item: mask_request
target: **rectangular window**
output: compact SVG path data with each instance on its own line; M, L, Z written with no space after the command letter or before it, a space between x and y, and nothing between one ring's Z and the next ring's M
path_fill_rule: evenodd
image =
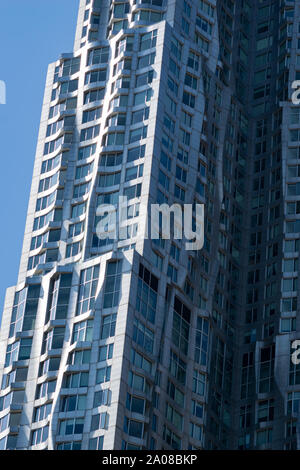
M93 338L93 320L86 320L88 321L79 322L74 324L72 340L72 343L80 341L86 342L86 341L90 342Z
M191 311L180 301L178 297L175 297L174 304L173 317L172 336L172 340L175 345L179 348L181 352L187 355L188 349L189 336L190 320Z
M115 262L109 262L107 265L106 276L104 290L104 299L103 308L109 308L116 307L119 303L119 299L121 286L122 268L122 261Z
M100 265L96 265L96 266L88 268L82 271L81 270L80 280L79 291L76 316L93 309L94 305L99 276Z
M134 319L133 332L133 341L134 341L138 344L148 353L153 353L154 341L154 333L141 322L136 318Z
M156 322L155 321L155 316L157 300L158 283L158 279L152 274L142 265L140 264L139 274L137 295L136 306L137 311L141 313L146 319L152 323Z

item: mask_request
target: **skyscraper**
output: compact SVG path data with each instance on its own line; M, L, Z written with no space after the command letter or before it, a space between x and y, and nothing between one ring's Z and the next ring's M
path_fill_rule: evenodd
M137 449L296 449L300 395L300 366L291 362L292 342L300 337L298 311L298 259L300 224L299 148L300 108L292 103L293 82L300 79L300 6L295 1L273 0L138 0L132 1L80 0L74 53L65 54L49 65L18 282L7 291L0 338L0 449ZM205 238L203 250L186 250L185 240L146 237L152 204L193 204L205 204ZM120 196L126 197L129 205L118 209L118 237L100 238L97 227L104 217L98 207L116 207ZM113 225L105 212L107 230Z

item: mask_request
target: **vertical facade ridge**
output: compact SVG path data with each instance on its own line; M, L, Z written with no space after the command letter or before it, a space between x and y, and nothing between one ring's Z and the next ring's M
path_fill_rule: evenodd
M297 448L300 374L298 365L291 362L292 345L298 336L299 171L300 108L292 102L293 82L300 78L300 13L297 1L269 0L148 0L80 0L73 53L62 54L48 69L18 283L7 291L0 335L0 449L64 450L290 449ZM151 238L151 208L153 204L192 208L192 229L196 229L196 207L204 204L204 244L201 250L186 250L186 239L162 238L162 221L158 223L159 238ZM99 236L101 227L106 229L106 237ZM120 206L120 198L126 198L128 204Z

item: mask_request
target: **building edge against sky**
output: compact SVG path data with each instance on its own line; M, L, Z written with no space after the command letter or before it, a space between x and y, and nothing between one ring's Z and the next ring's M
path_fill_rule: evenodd
M105 0L81 0L73 54L63 54L48 70L18 283L7 291L0 336L0 449L137 449L297 449L298 413L300 394L300 367L290 362L291 344L299 332L298 306L299 196L299 145L300 109L291 103L292 82L300 78L300 7L295 1L165 0L118 2ZM185 251L185 240L151 240L143 237L150 211L140 210L155 204L205 204L205 242L202 251ZM124 240L100 240L95 230L101 217L95 213L99 204L116 204L120 195L129 199L123 226Z

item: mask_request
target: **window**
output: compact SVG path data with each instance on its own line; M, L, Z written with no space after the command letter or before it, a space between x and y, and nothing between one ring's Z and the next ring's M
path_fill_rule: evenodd
M72 343L80 341L92 341L93 337L93 320L88 320L83 322L75 323L74 325L73 332Z
M188 351L189 331L190 316L191 314L190 310L180 301L178 297L175 297L174 304L173 317L172 336L172 340L175 345L180 349L180 351L186 355Z
M11 320L9 338L13 337L17 332L22 331L28 331L34 329L35 321L37 310L40 293L40 285L32 285L27 288L25 288L15 294L13 309Z
M257 437L256 442L257 446L260 446L270 444L272 441L272 429L265 429L267 430L258 431L257 433Z
M41 384L37 386L36 400L37 399L42 398L55 392L56 384L56 380L52 381L43 382L42 384Z
M269 399L271 400L266 400L258 402L257 419L258 423L270 421L273 421L274 417L274 399Z
M61 83L60 88L60 94L64 94L73 92L77 90L78 88L78 79L73 80Z
M49 172L53 170L60 165L62 156L62 154L57 155L57 156L42 162L41 174Z
M183 417L168 403L166 403L166 417L180 432L182 429L183 421Z
M209 16L213 18L214 16L214 7L210 4L204 0L199 0L198 5L201 10ZM227 1L227 5L233 12L232 4L228 2Z
M94 399L93 408L97 408L100 406L108 406L110 405L111 397L111 391L107 388L103 390L100 390L94 394Z
M126 123L126 114L124 113L116 113L107 119L106 123L107 127L116 126L124 126Z
M59 451L66 451L77 450L81 450L81 442L79 441L72 441L70 442L66 442L58 444L57 445L56 449Z
M200 48L204 50L206 52L208 52L209 48L209 41L206 40L201 36L197 34L195 34L195 39L194 39L196 44L198 44Z
M69 412L78 410L79 411L85 410L86 406L86 395L72 395L68 396L65 396L61 397L60 407L60 411L63 412Z
M99 362L105 361L111 359L112 359L113 355L114 344L112 342L111 344L99 347L99 356L98 358Z
M136 397L128 393L127 392L126 408L130 411L134 413L136 413L144 415L145 411L145 400L141 398Z
M141 10L133 14L133 21L140 21L152 23L158 22L162 20L163 18L163 13L158 12L150 10Z
M78 160L85 159L86 159L93 155L96 151L96 144L93 144L91 145L79 148L78 155Z
M37 422L41 421L45 419L50 415L52 407L52 403L50 403L34 408L33 418L33 422Z
M118 95L110 101L110 109L113 108L122 107L126 108L128 104L128 95Z
M97 414L92 416L91 427L91 431L95 431L97 429L107 429L108 427L109 417L108 413L99 413Z
M200 426L196 424L191 422L190 425L190 437L198 441L201 441L202 439L202 426Z
M72 97L74 98L68 98L54 106L50 107L49 114L49 119L51 119L66 110L75 110L77 107L77 97Z
M118 41L116 47L115 57L116 57L124 52L131 52L133 49L134 36L125 36L125 37ZM128 7L130 5L126 4L124 4Z
M183 169L183 168L178 165L176 165L176 178L184 183L186 183L187 179L187 171Z
M179 62L181 60L182 46L177 39L173 38L172 37L171 47L171 51L172 53Z
M5 415L5 416L0 419L0 433L2 433L4 431L9 427L9 419L10 415L8 414Z
M29 359L30 357L32 342L32 338L23 338L23 339L7 346L6 356L5 361L5 367L7 367L13 363L14 361L23 360Z
M32 432L31 439L31 445L34 446L44 442L48 439L49 431L49 426L44 426L46 427L40 428Z
M107 187L114 186L120 184L121 172L118 172L114 173L106 173L102 175L99 176L99 187L105 188Z
M55 174L47 178L40 179L39 188L38 193L43 192L49 189L58 183L58 173L55 173Z
M98 436L100 437L92 438L89 441L89 450L103 450L104 438L104 436Z
M110 132L103 136L102 145L105 146L121 146L124 144L124 140L125 136L124 132Z
M203 418L204 409L204 405L203 404L198 402L194 400L192 400L191 403L191 413L192 415L197 417L198 418Z
M125 182L131 181L131 180L142 177L143 175L143 169L144 165L142 163L141 165L137 165L126 170L125 178Z
M166 111L170 112L174 117L176 117L177 107L177 103L167 94L165 95L166 105Z
M134 106L141 105L143 105L149 101L150 101L153 94L153 90L149 88L147 90L134 94Z
M142 355L133 349L131 351L131 363L136 366L136 367L144 370L147 374L151 374L152 372L152 363L148 360Z
M283 318L285 319L281 319L280 326L280 332L285 333L296 331L296 318Z
M160 159L160 163L169 171L171 171L171 159L162 149Z
M157 299L158 283L158 279L152 274L142 265L140 264L138 285L136 307L137 311L141 313L146 319L152 323L156 322L155 321L155 315Z
M75 180L81 179L87 177L93 170L93 161L92 163L76 167Z
M1 412L8 408L11 405L13 396L12 392L9 393L1 397L0 398L0 410ZM10 385L13 381L13 377L12 379L7 375L9 374L5 374L2 378L2 385L1 389L3 390L10 386Z
M128 163L139 159L142 158L144 158L145 154L145 145L140 145L142 146L135 147L128 150L127 159L127 161Z
M60 191L59 191L51 193L49 196L47 196L37 199L36 206L36 212L40 211L45 209L51 205L55 202L56 196L57 198L61 197L59 195Z
M151 84L153 80L154 72L155 71L151 70L150 71L140 74L136 76L136 80L135 87L140 87L149 84Z
M63 388L78 388L87 387L88 385L89 373L87 372L74 372L76 373L67 374L65 375L63 383Z
M87 66L88 65L93 65L102 63L106 63L108 62L109 54L109 47L103 47L101 48L94 49L90 51L89 50Z
M90 183L86 183L79 185L75 185L74 187L73 194L73 198L79 198L83 196L89 192L90 187Z
M157 30L153 30L153 31L141 35L140 42L140 51L145 51L143 50L149 49L156 46L157 38Z
M101 334L101 339L106 339L114 336L115 334L117 315L115 314L111 314L113 315L109 315L102 317Z
M79 205L72 206L71 215L71 219L79 217L85 214L86 208L86 203L81 203L83 204L77 204Z
M129 4L124 2L125 3L118 4L114 6L113 14L114 18L122 18L126 16L129 12Z
M196 18L196 26L198 27L206 33L211 35L212 33L212 26L208 21L201 17L202 16L197 15Z
M195 355L194 357L195 361L201 365L206 366L208 357L208 343L209 325L208 321L201 317L197 317L197 323L195 341Z
M67 274L62 274L58 277L51 280L50 289L50 298L48 306L47 316L47 320L62 319L67 318L69 300L71 288L72 280L72 273L65 273Z
M93 309L95 300L97 286L98 284L100 265L95 266L91 267L81 271L79 291L77 309L76 315L79 315Z
M190 25L190 23L183 17L182 16L181 23L182 29L185 34L188 35L189 35Z
M132 113L132 117L131 124L135 124L140 123L148 119L149 117L149 107L146 107L142 109L134 112Z
M198 82L197 78L192 75L187 73L185 77L185 85L186 85L196 90L197 90L198 84Z
M80 138L80 142L92 139L98 136L100 132L100 125L95 125L97 126L94 126L81 130Z
M105 383L110 381L111 375L111 366L107 366L97 370L96 381L97 384L100 384Z
M164 116L164 120L163 122L165 127L172 133L174 133L175 129L175 124L174 120L170 118L166 113Z
M81 350L77 351L77 350L70 353L69 357L68 364L72 365L76 365L89 364L90 362L91 352L88 348L87 350Z
M71 127L74 125L75 117L73 116L68 116L66 117L61 119L53 123L48 125L47 128L46 137L48 137L58 132L59 132L59 130L65 127Z
M65 327L56 327L44 334L43 342L42 347L42 355L46 353L48 351L55 349L60 349L63 347L65 332Z
M168 379L167 392L171 399L173 399L179 406L183 408L184 406L185 396L184 398L184 393L169 380Z
M176 97L178 94L178 84L169 76L168 75L167 85L170 91L174 93Z
M259 393L268 393L273 390L274 382L274 367L275 349L275 345L261 349L260 354L260 362L259 389Z
M130 133L129 139L129 143L133 143L141 140L146 138L147 136L147 126L144 126L137 129L131 130Z
M82 434L83 432L84 422L84 418L73 418L75 419L62 420L60 421L59 426L59 435L63 435Z
M186 363L180 359L176 353L174 351L170 350L170 361L169 370L170 372L178 381L180 383L185 386L186 376Z
M63 77L72 75L80 70L80 57L74 57L76 58L69 59L65 59L63 63L63 68L62 75Z
M85 78L85 85L92 83L99 82L105 82L106 80L107 70L105 69L99 69L97 70L96 70L86 73Z
M177 283L178 275L178 271L173 265L169 263L168 266L167 272L167 276L175 283Z
M162 144L171 154L173 150L173 144L174 142L172 138L168 136L164 131L162 134Z
M182 162L187 164L188 162L188 153L185 149L184 151L183 148L179 146L178 148L177 157L181 162L182 160Z
M104 299L103 308L109 308L114 307L118 305L119 301L121 282L122 265L122 261L115 262L110 262L107 264L105 285L104 290Z
M141 322L136 318L134 319L133 330L133 340L143 348L144 348L146 352L151 353L153 352L154 340L154 333L149 329Z
M185 91L183 93L182 102L186 105L192 108L196 107L195 106L195 97L194 95L189 93Z
M96 120L100 118L102 113L102 108L100 107L98 107L91 110L85 111L83 113L82 124Z
M97 101L99 101L103 100L105 93L105 88L99 88L94 90L88 91L84 94L84 105Z
M126 417L124 419L124 432L133 437L142 439L143 438L144 428L144 423L133 420Z
M122 164L123 157L123 153L103 153L101 156L99 167L109 167L118 166Z
M206 379L205 375L200 372L196 370L194 370L193 379L193 386L192 388L193 392L199 395L204 395L205 391L205 387Z
M150 386L149 384L144 377L133 373L133 372L130 371L129 374L128 383L129 387L137 391L146 392L148 392L150 388Z
M163 439L175 450L180 450L181 448L181 439L172 431L165 425L164 424L163 433Z

